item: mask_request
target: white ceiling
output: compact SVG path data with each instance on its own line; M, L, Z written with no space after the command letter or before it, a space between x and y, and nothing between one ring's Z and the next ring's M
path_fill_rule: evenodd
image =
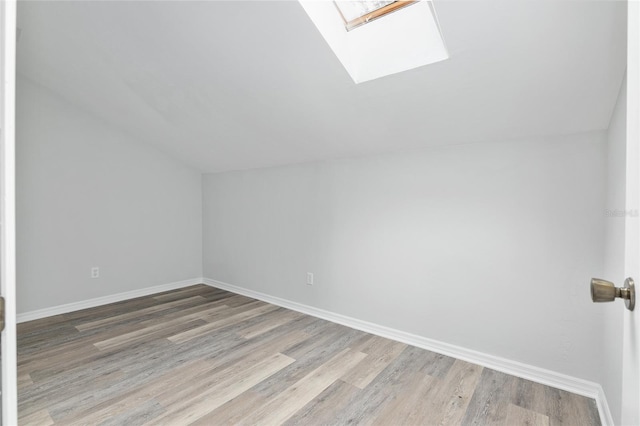
M572 133L607 128L625 69L626 2L606 1L434 1L451 59L356 86L297 1L112 2L20 2L18 24L22 30L18 48L18 72L143 141L152 144L203 171L222 171L284 164L438 145L514 139L535 135Z

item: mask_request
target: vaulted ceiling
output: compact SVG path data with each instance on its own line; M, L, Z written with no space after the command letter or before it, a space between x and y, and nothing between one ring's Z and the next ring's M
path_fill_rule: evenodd
M19 2L18 19L21 35L18 46L18 73L58 93L73 103L145 143L152 144L202 171L212 172L277 165L439 145L516 139L536 135L573 133L607 128L625 69L626 2L611 1L434 1L451 59L356 86L297 1L149 1Z

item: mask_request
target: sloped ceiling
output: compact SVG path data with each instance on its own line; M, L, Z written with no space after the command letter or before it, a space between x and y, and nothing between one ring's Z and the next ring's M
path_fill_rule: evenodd
M60 94L71 102L142 141L154 145L204 172L217 172L440 145L514 139L537 135L573 133L607 128L625 69L626 3L614 1L439 1L434 2L451 59L356 86L297 1L126 2L122 1L49 2L23 1L19 5L18 73Z

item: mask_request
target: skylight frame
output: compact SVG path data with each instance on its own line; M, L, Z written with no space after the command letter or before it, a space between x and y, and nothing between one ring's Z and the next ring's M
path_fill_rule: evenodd
M358 84L445 60L450 57L432 0L419 0L411 7L403 8L394 13L388 14L385 19L378 19L375 24L362 26L356 31L346 31L344 23L333 1L297 0L354 82Z
M380 18L394 12L416 3L420 2L420 0L397 0L389 4L361 16L348 21L344 16L339 4L334 0L334 4L339 14L344 22L345 26L347 32Z

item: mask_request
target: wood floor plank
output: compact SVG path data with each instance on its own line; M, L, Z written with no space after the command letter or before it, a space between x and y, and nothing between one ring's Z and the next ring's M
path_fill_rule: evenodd
M209 294L214 291L212 288L205 285L194 285L196 286L191 286L180 289L167 291L167 292L156 294L152 296L155 300L164 302L187 298L194 296L200 296Z
M188 386L191 380L212 370L210 363L200 360L196 360L172 371L168 372L150 383L145 384L135 389L91 407L83 411L62 419L62 422L69 424L79 423L92 424L99 424L111 418L120 416L134 409L141 403L152 400L156 403L158 403L153 397L171 387L179 388Z
M173 310L169 312L163 313L161 320L157 318L152 318L143 320L138 323L141 327L149 327L154 326L161 322L168 322L176 319L188 317L189 318L203 318L217 314L227 308L232 308L228 305L228 301L234 297L232 296L227 298L212 300L205 297L206 303L178 310ZM223 307L224 305L225 309L213 309Z
M156 396L164 405L170 405L194 398L200 393L200 388L209 388L212 384L216 383L229 376L246 370L259 363L264 359L268 359L274 355L280 353L270 350L273 348L266 348L261 350L248 353L232 362L225 362L222 360L213 360L209 361L211 368L207 373L193 378L189 386L175 391L164 392ZM276 345L281 344L278 341ZM293 359L288 356L287 359Z
M88 359L100 351L92 345L90 341L80 342L63 346L51 351L44 351L42 357L36 357L32 358L17 367L19 374L28 374L37 381L53 376L61 372L70 370L75 366L80 365ZM73 360L69 356L70 352L74 354Z
M352 385L341 380L336 380L316 397L297 411L294 415L284 422L285 425L292 426L296 425L305 426L314 424L319 425L331 424L336 411L340 410L348 404L350 400L356 399L360 389ZM237 417L235 424L240 420ZM394 423L385 423L389 425Z
M26 322L18 324L18 338L19 340L34 333L48 333L50 329L58 324L73 327L78 321L82 321L87 319L94 320L147 307L155 304L158 302L149 297L140 297L100 306L76 311Z
M234 314L225 318L216 319L201 327L191 330L176 334L170 337L169 340L177 344L183 343L190 340L212 332L213 331L238 322L276 310L278 307L271 305L263 305L265 306L260 306Z
M31 414L27 416L20 418L20 425L29 426L47 426L55 424L53 420L46 409L42 409Z
M252 363L275 353L281 353L286 349L298 343L308 339L309 335L303 331L299 330L294 330L284 335L280 335L276 338L262 341L255 344L236 348L235 350L211 360L212 365L221 368L226 368L239 363Z
M478 384L463 419L463 423L467 425L505 425L507 409L515 391L517 383L517 379L504 373L485 368L482 373Z
M253 338L276 328L280 326L303 316L301 313L284 309L276 314L272 315L267 319L259 323L243 329L237 334L247 339Z
M46 333L33 332L26 336L21 336L18 341L19 347L17 352L21 355L27 355L33 351L53 347L76 339L79 335L78 330L74 327L67 323L62 324L49 328Z
M392 362L366 387L359 393L357 399L351 400L344 409L338 410L335 414L333 424L373 424L375 420L390 404L394 404L398 397L411 383L416 376L427 376L429 371L433 370L432 363L440 361L433 353L409 346Z
M195 398L188 400L172 398L171 404L164 404L167 409L167 414L152 420L151 424L165 425L170 424L188 424L197 420L227 402L236 397L279 370L296 361L282 354L278 353L260 362L239 370L234 369L230 372L225 371L220 380L200 391Z
M83 331L101 327L105 325L108 325L113 323L125 321L134 318L138 318L150 313L154 313L176 307L176 306L187 305L194 302L202 301L205 299L201 296L197 295L189 298L182 298L169 302L160 304L131 312L110 317L95 321L80 323L74 327L79 331Z
M245 417L248 410L266 404L267 400L265 396L257 393L249 389L238 396L225 403L192 423L191 426L232 425L237 425L241 419Z
M45 330L49 330L54 327L58 324L62 324L69 325L69 319L65 317L66 316L61 314L57 315L48 317L35 320L18 323L17 326L18 341L27 337L32 333L37 332L41 333Z
M280 424L287 420L326 389L333 383L363 360L367 355L347 348L338 354L326 363L309 374L261 407L257 408L245 418L240 420L240 424L250 425L259 423L268 424Z
M98 405L87 406L84 413L76 412L76 416L92 418L105 412L113 414L130 408L125 400L136 403L159 394L165 389L174 389L184 387L186 393L190 386L196 384L202 378L213 377L215 370L229 368L239 363L240 358L247 365L251 365L283 348L287 348L309 337L303 330L293 329L289 331L285 330L281 333L273 333L260 341L247 341L238 337L242 345L234 347L231 341L225 340L229 346L227 351L221 352L215 345L211 345L205 341L202 348L188 348L175 346L167 341L171 350L161 350L161 356L155 358L153 363L146 361L148 355L138 356L140 363L122 364L121 370L127 373L127 378L120 386L125 390L109 398L103 398ZM189 362L200 362L199 367L191 368ZM179 359L185 359L187 364L181 363ZM70 419L66 418L64 422L68 423Z
M152 339L146 342L141 341L132 346L118 349L101 357L97 358L83 366L77 367L38 385L30 392L23 394L21 404L30 406L53 399L64 401L57 403L51 411L53 418L57 421L58 415L65 416L68 411L75 411L111 392L114 386L135 383L139 378L154 372L149 370L154 367L150 361L156 361L160 355L165 356L167 347L171 348L173 345L165 339ZM123 376L126 372L126 367L131 364L136 365L140 373L135 372L127 374L124 379L118 378L107 386L94 388L94 385L104 377L108 378L114 371ZM66 389L64 393L51 394L51 390L61 388ZM189 328L189 324L179 326ZM172 332L176 330L166 330L165 332ZM155 337L161 336L161 332Z
M436 395L436 391L440 386L440 380L434 377L424 374L415 374L407 380L395 398L384 405L371 423L375 425L384 426L392 424L405 425L412 425L431 424L430 419L430 405L427 403Z
M582 424L597 425L601 425L595 401L592 399L557 389L547 387L546 390L549 399L555 402L548 422L553 426Z
M234 295L234 298L227 304L231 307L239 307L246 304L253 303L257 300L241 295Z
M542 414L549 418L549 424L566 424L567 419L586 424L600 424L600 420L594 400L567 392L522 379L517 379L517 386L512 400L514 404L527 410Z
M553 401L548 398L544 385L523 379L517 379L516 389L512 397L512 403L522 408L540 413L549 416L552 412Z
M317 319L306 331L317 337L309 342L302 343L292 348L285 353L290 356L296 359L302 359L306 357L310 354L315 354L325 349L344 337L347 333L347 329L342 326ZM364 333L356 335L351 335L349 342L349 348L356 341L361 339Z
M240 370L256 364L269 356L308 338L308 334L301 330L294 329L282 335L276 335L271 339L265 339L263 343L258 345L249 342L239 350L233 350L224 356L201 360L197 360L195 365L189 364L171 370L154 381L140 387L134 392L123 396L124 401L117 399L106 401L97 409L101 410L94 413L79 414L81 418L87 418L93 420L95 415L102 415L129 410L131 402L144 401L163 394L167 389L171 389L161 397L163 403L172 404L178 401L196 397L200 393L195 387L214 382L220 378L216 371L230 371L234 368Z
M396 342L384 339L388 341L379 343L366 352L369 356L360 364L342 377L342 380L359 388L363 389L368 385L408 346L400 342Z
M510 404L507 410L505 424L510 425L542 426L549 426L549 418L545 415L529 410L523 408L513 404Z
M77 406L80 401L84 402L85 398L91 398L95 392L102 388L108 387L119 382L123 376L122 372L112 369L98 377L84 377L77 381L72 388L61 386L66 391L52 392L51 389L57 389L56 385L50 386L44 390L39 387L34 388L29 394L19 393L18 403L19 415L19 422L22 423L22 418L41 410L46 409L54 422L65 415L55 414L66 410L70 407Z
M158 302L148 296L135 298L100 306L67 313L62 315L72 324L90 319L100 319L109 316L116 315L147 307L157 303Z
M259 359L264 357L269 354L280 352L309 338L309 334L300 329L294 329L283 335L276 335L272 338L251 344L245 345L238 350L229 351L229 354L221 358L216 357L215 361L217 366L221 368L227 368L231 365L241 360L253 362L253 359ZM246 415L246 406L251 407L261 405L266 402L267 398L263 395L253 392L248 391L229 401L198 420L195 424L207 425L214 424L236 424L240 419Z
M320 346L316 346L315 341L320 340L316 334L302 344L307 344L315 349L309 352L302 352L298 358L292 356L290 351L286 351L286 355L291 356L297 360L296 362L256 386L253 390L271 399L327 362L332 358L345 349L350 347L350 343L358 339L363 334L356 330L347 329L338 335L330 335L331 339L325 342Z
M78 334L77 338L65 341L59 341L54 344L42 346L39 351L27 354L19 354L18 359L18 366L26 366L35 362L65 356L70 353L76 353L76 351L82 351L88 346L93 346L92 344L98 341L111 338L129 332L142 329L146 326L142 323L135 323L120 324L114 327L103 330L99 332L92 331Z
M230 309L224 305L218 305L209 309L191 314L181 316L170 321L158 323L127 333L118 335L108 339L99 341L94 343L94 346L101 350L110 349L115 347L129 344L134 341L152 334L158 332L192 321L202 321L203 326L206 322L203 319L206 315Z
M120 426L124 425L129 426L136 426L143 425L164 414L166 410L155 400L151 399L140 403L131 410L109 418L106 420L100 423L100 426ZM86 425L87 423L83 422L79 424Z
M465 362L460 360L456 360L446 376L435 390L435 394L428 401L428 417L421 420L432 422L439 425L450 425L461 424L466 412L471 399L478 386L483 367Z
M17 382L18 388L26 387L26 386L34 384L29 374L27 373L19 373L17 376Z

